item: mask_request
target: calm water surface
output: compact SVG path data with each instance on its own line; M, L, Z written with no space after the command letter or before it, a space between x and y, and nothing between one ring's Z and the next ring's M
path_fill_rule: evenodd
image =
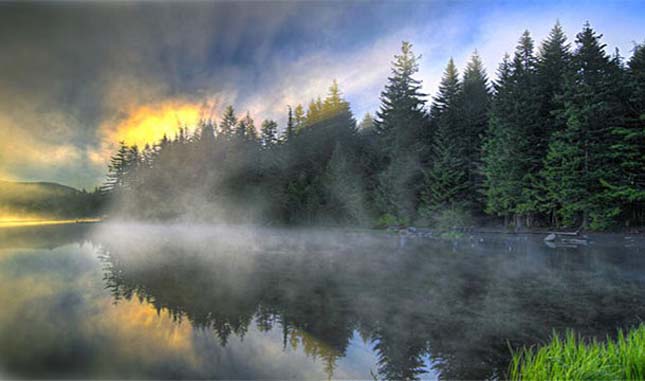
M542 343L555 331L573 328L587 336L606 337L645 318L645 251L622 237L603 237L587 247L547 247L539 236L510 236L478 235L454 242L403 238L383 234L230 228L212 226L80 225L0 229L0 378L96 378L375 379L475 379L504 377L510 356L509 347Z

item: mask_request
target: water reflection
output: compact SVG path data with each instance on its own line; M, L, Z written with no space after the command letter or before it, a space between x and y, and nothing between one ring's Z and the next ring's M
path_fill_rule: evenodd
M17 310L0 313L0 366L20 376L143 377L168 378L355 378L416 379L421 378L474 379L503 377L509 361L509 346L536 344L546 339L554 329L574 328L586 335L603 337L638 321L645 313L645 260L637 248L595 245L584 248L547 248L540 240L529 237L478 237L458 242L410 240L401 245L398 237L337 232L285 231L215 227L168 227L133 225L105 226L75 241L91 238L91 244L65 246L55 250L57 257L49 255L13 256L0 262L0 273L12 286L0 296L0 302ZM50 287L31 290L36 279ZM16 294L28 300L15 302ZM15 333L32 332L28 338Z

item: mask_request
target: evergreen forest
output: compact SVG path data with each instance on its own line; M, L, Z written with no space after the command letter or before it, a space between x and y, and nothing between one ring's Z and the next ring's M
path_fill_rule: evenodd
M645 224L645 45L636 45L626 61L618 52L608 52L601 35L586 23L573 41L569 41L558 22L538 47L528 31L522 33L512 55L504 55L492 80L475 51L465 68L458 68L452 59L447 63L437 94L424 94L418 75L420 57L406 41L392 61L391 73L380 96L380 110L357 119L336 80L323 97L288 107L285 127L272 120L259 121L229 105L219 120L204 120L197 126L180 126L177 135L144 147L130 146L123 142L111 158L107 178L100 191L109 206L109 215L142 220L192 220L273 225L342 225L376 227L411 224L447 229L472 226L503 225L517 229L555 227L595 230L628 229Z

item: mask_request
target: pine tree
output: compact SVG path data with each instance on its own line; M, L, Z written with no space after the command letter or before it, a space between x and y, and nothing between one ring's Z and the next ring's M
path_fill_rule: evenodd
M328 94L323 101L321 111L321 120L317 123L322 124L336 124L339 122L343 127L347 127L354 132L355 128L355 122L351 112L349 103L343 98L342 93L338 85L337 81L334 80L328 91Z
M324 119L332 117L337 114L349 110L349 103L344 100L336 80L335 79L330 87L328 95L323 102L321 112L323 120Z
M249 123L247 125L246 135L247 139L248 140L252 141L257 142L259 138L257 129L255 127L253 119L250 119Z
M461 120L465 142L464 160L468 191L465 200L472 204L477 210L481 210L485 202L482 198L483 187L482 162L483 139L488 125L491 99L491 93L486 73L478 53L475 51L470 60L463 75Z
M535 131L533 142L537 155L542 157L542 167L538 176L533 179L537 185L534 189L534 195L537 200L537 208L540 212L548 214L552 224L555 217L554 210L555 206L548 196L548 191L544 172L544 161L547 155L549 145L555 132L562 132L566 126L566 121L558 110L564 110L564 86L566 78L571 74L571 57L570 46L559 22L556 22L549 35L540 48L536 71L540 103L540 109L541 127Z
M619 70L604 51L605 45L600 42L602 35L597 35L587 23L576 39L577 48L572 57L572 64L575 69L565 82L564 107L560 116L566 120L565 130L556 133L549 147L545 168L545 175L551 201L557 208L557 214L564 225L571 225L577 222L593 228L603 228L609 226L616 215L620 213L620 207L608 197L603 184L617 184L620 175L616 161L611 148L617 142L617 138L611 131L624 125L624 114L620 100L620 86L616 86Z
M272 120L266 120L262 122L261 130L261 134L260 141L263 147L267 148L271 148L278 142L277 127L278 127L276 122Z
M132 164L133 160L132 156L134 152L137 156L133 159L138 159L138 150L134 147L128 147L124 141L119 141L119 147L116 152L111 158L108 167L108 172L106 180L101 189L101 193L106 194L125 189L129 183L128 177Z
M536 59L533 53L533 41L528 31L525 31L519 41L512 62L505 61L500 68L498 83L495 88L497 92L490 120L485 162L487 205L487 212L507 217L514 216L516 228L520 228L525 222L529 226L538 210L539 202L536 179L542 166L543 156L535 146L536 134L540 127L540 106L536 70ZM504 169L502 173L497 171Z
M233 107L229 105L226 108L220 124L220 132L218 135L222 136L226 141L232 136L236 126L237 126L237 119Z
M382 136L388 151L392 154L409 149L413 146L419 144L419 137L423 136L424 130L427 126L427 120L424 108L425 102L422 98L426 95L420 92L421 82L413 77L418 71L418 62L421 56L415 56L412 50L412 44L404 41L401 48L401 53L395 56L392 69L392 74L388 79L388 83L381 95L381 106L378 112L375 125L377 133Z
M537 178L541 170L544 157L544 151L543 147L546 143L542 144L540 109L540 97L537 79L537 59L533 53L534 43L527 30L522 35L513 60L513 86L514 112L512 116L515 132L515 142L518 146L518 155L513 160L518 164L518 173L522 176L518 179L517 188L519 198L514 208L516 229L524 224L531 225L535 214L539 212L540 198Z
M248 111L243 118L238 121L237 127L235 131L236 136L240 139L246 141L255 141L258 139L257 132L256 127L255 129L254 121L251 117Z
M129 189L136 190L140 184L139 177L139 173L141 162L141 156L137 144L129 147L127 151L127 155L125 161L125 171L123 175L123 188Z
M291 107L292 106L288 106L288 112L287 125L285 133L285 141L289 142L290 141L292 140L296 133L293 115L293 111Z
M543 120L542 134L548 137L556 131L562 131L566 123L563 119L558 117L553 111L563 109L563 99L565 78L570 74L571 66L571 57L570 46L559 22L557 22L546 39L542 44L540 49L536 72L541 99L541 109L540 114ZM540 142L540 148L545 156L548 147L541 144L544 142Z
M627 225L641 225L645 223L645 91L645 45L637 45L634 50L626 71L624 80L626 95L626 118L624 126L614 126L611 131L618 141L612 146L613 157L620 166L620 175L615 183L603 182L607 188L607 196L621 205L622 217Z
M509 117L514 111L512 84L512 69L509 56L506 54L498 69L497 80L494 84L495 96L492 104L491 114L483 149L484 173L484 181L486 200L486 212L499 216L503 216L506 220L512 213L519 197L516 185L517 180L521 175L513 161L516 150L513 127Z
M462 118L463 112L462 84L459 80L459 75L453 60L450 58L439 87L439 92L433 101L431 115L436 130L432 147L432 157L431 166L426 176L426 186L422 195L425 208L432 210L453 207L455 203L464 202L468 188L467 168L464 163L467 139Z
M402 220L410 220L414 217L418 206L421 178L420 163L422 159L424 147L428 145L428 122L424 106L424 94L420 92L421 82L413 77L418 71L419 56L414 55L411 44L403 41L400 54L395 55L391 75L381 95L381 104L375 124L375 129L383 157L380 170L375 181L377 185L373 196L378 210L382 213L390 214Z
M314 101L313 99L310 103L306 114L305 123L306 126L311 126L319 121L323 118L323 103L320 97Z
M295 133L300 133L302 129L306 126L306 115L303 107L300 103L293 109L293 114Z
M215 142L215 131L216 127L212 121L206 121L202 120L200 123L199 138L200 143L204 146L208 147L212 147Z
M358 126L358 131L362 133L367 133L373 130L375 125L375 121L373 116L368 112L369 113L366 113L361 121Z
M156 159L157 153L154 147L149 144L145 144L143 152L142 150L142 165L146 168L148 169L153 167L155 159Z

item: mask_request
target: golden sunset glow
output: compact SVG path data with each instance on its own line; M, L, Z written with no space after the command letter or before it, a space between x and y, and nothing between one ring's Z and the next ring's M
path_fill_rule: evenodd
M32 226L55 225L79 223L98 222L102 220L98 218L63 219L59 220L53 219L45 219L38 217L27 217L15 215L0 215L0 227L15 227Z
M152 144L157 142L162 139L165 134L170 138L174 137L177 133L180 127L187 126L191 130L195 128L200 120L203 116L203 107L201 104L178 101L168 101L158 104L141 106L136 108L122 121L114 128L110 128L107 133L110 142L115 143L120 141L124 141L129 145L136 145L142 147L146 144Z

